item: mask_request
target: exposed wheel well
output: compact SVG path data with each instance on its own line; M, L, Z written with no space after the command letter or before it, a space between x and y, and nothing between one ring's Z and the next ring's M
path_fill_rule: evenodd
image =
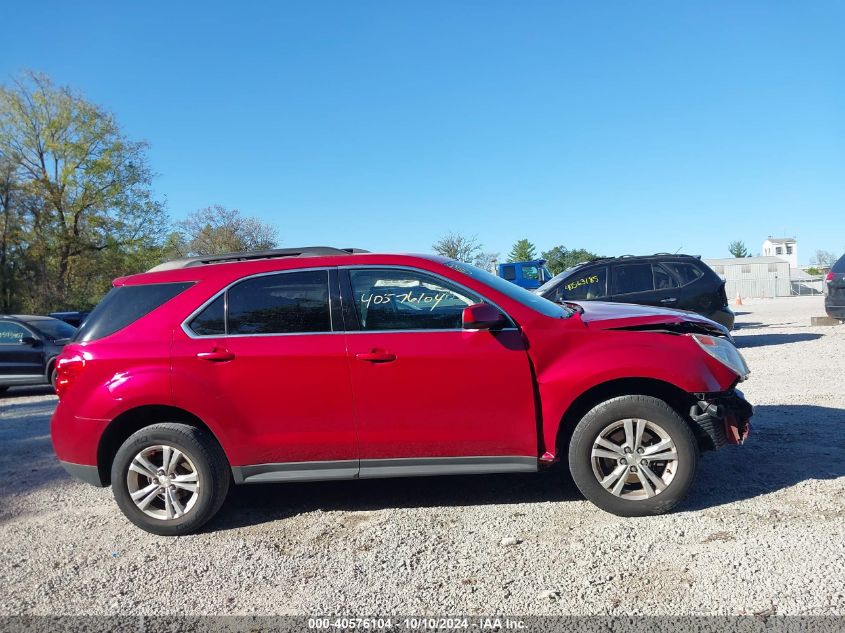
M626 395L642 395L651 396L664 401L675 410L690 427L695 435L701 449L705 450L709 447L707 438L702 436L701 429L690 421L689 414L690 407L695 401L691 394L670 383L655 379L639 378L626 378L606 382L593 387L582 394L572 403L563 416L557 435L557 453L561 459L565 459L574 428L587 412L600 403L614 397Z
M206 430L214 437L213 433L204 422L194 415L180 408L164 405L146 405L126 411L112 420L102 435L99 443L97 455L98 472L103 485L109 485L112 463L119 448L127 438L137 431L147 426L161 422L177 422Z

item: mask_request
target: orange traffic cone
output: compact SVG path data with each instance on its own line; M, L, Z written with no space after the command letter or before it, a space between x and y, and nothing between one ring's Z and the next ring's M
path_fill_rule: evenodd
M742 306L743 304L739 291L738 290L734 304L736 306Z

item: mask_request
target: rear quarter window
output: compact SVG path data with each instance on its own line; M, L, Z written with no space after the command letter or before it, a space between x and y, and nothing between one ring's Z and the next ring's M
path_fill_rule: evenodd
M845 273L845 255L843 255L834 265L831 270L835 273L839 274L840 273Z
M136 285L132 286L119 286L111 289L91 313L77 332L73 340L77 342L88 342L108 336L126 327L172 299L193 284L190 282Z
M660 262L664 267L675 273L682 285L686 285L698 279L704 275L703 271L693 264L681 262Z

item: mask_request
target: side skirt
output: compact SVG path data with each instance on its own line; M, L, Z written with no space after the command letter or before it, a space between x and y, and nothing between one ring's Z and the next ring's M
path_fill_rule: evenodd
M428 476L466 474L482 474L528 472L537 472L539 463L537 457L515 456L475 456L469 457L404 458L352 460L313 462L274 463L232 467L235 484L279 482L295 482Z

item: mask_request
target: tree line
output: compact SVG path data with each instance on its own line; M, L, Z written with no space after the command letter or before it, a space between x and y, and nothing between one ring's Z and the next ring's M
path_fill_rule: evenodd
M448 232L432 245L434 252L445 257L473 264L486 270L492 270L494 264L498 262L500 254L486 251L476 236L469 236L454 232ZM546 265L551 273L555 275L577 264L602 257L582 248L572 249L559 245L545 251L541 252L539 258L546 260ZM532 261L538 258L536 246L527 239L520 239L513 246L507 257L506 262Z
M172 257L272 247L278 242L276 228L255 218L242 216L237 210L214 206L192 212L185 220L173 223L152 188L153 173L148 160L148 144L125 136L113 115L69 88L57 86L45 75L29 71L7 85L0 85L0 312L44 313L55 310L87 310L97 303L116 276L139 272Z

